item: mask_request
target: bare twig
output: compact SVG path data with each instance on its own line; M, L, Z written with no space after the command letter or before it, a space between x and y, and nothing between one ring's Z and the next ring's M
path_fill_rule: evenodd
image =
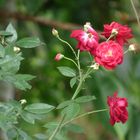
M82 26L77 24L68 23L64 23L57 21L45 19L44 17L37 17L29 15L23 14L24 13L14 12L9 12L4 10L0 10L0 18L6 19L8 18L12 18L18 20L23 20L30 21L46 26L48 26L60 28L66 30L71 30L79 28L83 27Z

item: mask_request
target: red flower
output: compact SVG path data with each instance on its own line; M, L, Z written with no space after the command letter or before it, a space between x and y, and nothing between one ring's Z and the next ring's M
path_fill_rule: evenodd
M114 69L117 65L122 63L123 59L123 48L117 43L113 41L109 41L107 42L103 42L100 44L98 46L95 51L96 52L94 52L91 54L95 56L95 61L101 65L108 69Z
M127 42L127 40L133 37L131 28L130 28L126 25L122 25L116 22L112 22L109 26L109 24L105 24L104 27L104 32L101 34L103 35L107 38L110 37L110 36L112 32L112 31L116 31L118 33L112 38L111 39L111 40L115 40L121 45L122 45Z
M86 28L83 30L73 30L70 36L70 37L75 38L78 42L77 48L81 50L79 51L90 51L97 47L99 38L98 33L91 27L89 23L87 23L87 25L86 23L84 27Z
M54 60L55 58L55 61L59 61L65 56L63 54L59 53L55 56Z
M110 109L110 124L113 125L117 122L117 123L120 122L125 123L128 119L128 112L126 108L128 105L127 98L122 98L117 96L117 92L115 92L113 97L109 96L107 98L107 103Z

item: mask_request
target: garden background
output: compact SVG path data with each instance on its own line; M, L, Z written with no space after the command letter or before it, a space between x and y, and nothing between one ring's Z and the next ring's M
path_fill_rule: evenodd
M140 37L140 28L138 27L134 12L130 0L0 0L0 29L5 29L9 22L11 22L17 30L19 37L20 38L28 36L37 36L46 44L33 49L25 49L21 50L25 58L20 69L20 73L28 73L36 76L36 78L31 81L32 89L25 91L21 91L8 86L6 88L1 81L0 90L0 94L1 100L8 100L10 97L18 100L22 99L26 99L27 103L42 102L54 105L56 105L65 100L70 99L74 90L70 88L69 79L60 75L56 67L62 65L73 67L71 63L64 60L57 62L53 60L58 51L67 56L71 56L70 50L62 43L57 40L52 34L52 28L54 27L58 30L61 37L71 43L74 49L77 42L69 37L72 29L78 28L85 24L87 21L91 22L92 26L100 32L103 30L103 24L113 22L111 21L116 21L122 24L127 24L132 28L134 36L132 42L136 42L138 48L135 53L127 53L124 60L123 64L113 71L103 71L97 72L93 78L88 79L84 86L87 88L80 93L84 95L95 95L97 99L83 106L83 110L99 109L105 107L106 107L106 97L113 94L114 91L118 90L121 95L127 97L129 102L129 121L124 125L118 124L113 127L109 124L108 113L103 112L99 114L95 114L75 121L84 128L84 133L80 134L77 134L70 132L68 137L62 139L65 140L136 140L140 140L140 53L139 49ZM41 126L49 121L58 117L59 111L52 112L44 120L40 121L34 125L28 124L22 120L20 123L20 127L24 129L30 135L34 135L35 133L42 132L46 133L46 129ZM140 15L140 0L134 0L135 5L138 12ZM86 54L82 52L81 61L83 64L87 62ZM7 94L4 93L6 89Z

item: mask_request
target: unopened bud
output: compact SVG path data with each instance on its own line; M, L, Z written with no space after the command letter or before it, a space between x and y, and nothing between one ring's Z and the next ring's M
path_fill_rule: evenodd
M57 37L58 35L58 31L57 30L53 28L52 30L52 34Z
M59 53L55 56L55 61L59 61L65 56L63 54Z
M19 47L15 47L13 48L14 52L18 53L20 50L20 48Z
M84 31L87 32L88 32L89 28L91 27L91 23L90 22L86 22L86 24L84 26Z
M111 34L115 36L116 35L118 34L118 30L116 29L112 29L112 30Z
M129 44L129 49L127 50L131 51L135 51L136 49L136 45L135 44L131 44L130 46Z
M22 105L27 103L28 102L24 99L23 99L21 100L20 101L20 102Z
M90 67L94 69L94 70L98 70L99 68L99 63L96 63L90 66Z

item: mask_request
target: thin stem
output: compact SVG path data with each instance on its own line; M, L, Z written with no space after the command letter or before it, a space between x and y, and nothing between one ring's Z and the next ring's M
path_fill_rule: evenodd
M90 61L93 61L93 59L90 53L91 52L88 52L90 59Z
M107 42L113 37L115 36L113 35L112 33L106 41Z
M74 50L70 44L66 41L62 39L58 36L56 37L62 42L68 45L71 50L75 56L75 58L77 58L76 54Z
M65 56L63 58L70 61L78 68L78 66L75 61L70 58L69 58Z
M92 68L89 68L83 77L81 77L79 84L74 94L73 95L72 100L74 100L80 91L83 83L87 77L93 70Z
M77 60L79 73L80 81L82 78L82 76L80 63L80 50L78 50L77 56Z
M87 78L88 74L90 74L91 70L91 68L89 68L84 76L82 76L81 68L79 59L80 55L80 50L78 50L78 54L76 55L75 51L74 53L77 61L77 64L76 64L78 67L80 80L78 85L71 99L74 100L80 91L82 86L83 81ZM56 135L61 128L62 125L65 118L65 114L60 121L59 125L57 126L53 133L48 140L52 140ZM67 44L69 44L63 40L61 40L63 42ZM72 60L68 58L70 61ZM74 51L73 48L72 50ZM60 40L60 38L58 39Z
M79 83L77 88L76 88L75 92L72 97L72 100L74 100L80 91L83 81L83 79L81 79Z
M129 49L128 49L123 53L125 54L129 52Z
M130 0L131 4L135 14L137 21L137 22L140 28L140 22L138 14L133 1L134 0Z
M92 114L106 111L109 109L100 109L102 110L97 110L84 113L68 121L63 124L63 126L75 120L86 116Z
M59 124L54 131L48 140L52 140L60 129L61 125L62 125L65 118L65 116L64 114Z

